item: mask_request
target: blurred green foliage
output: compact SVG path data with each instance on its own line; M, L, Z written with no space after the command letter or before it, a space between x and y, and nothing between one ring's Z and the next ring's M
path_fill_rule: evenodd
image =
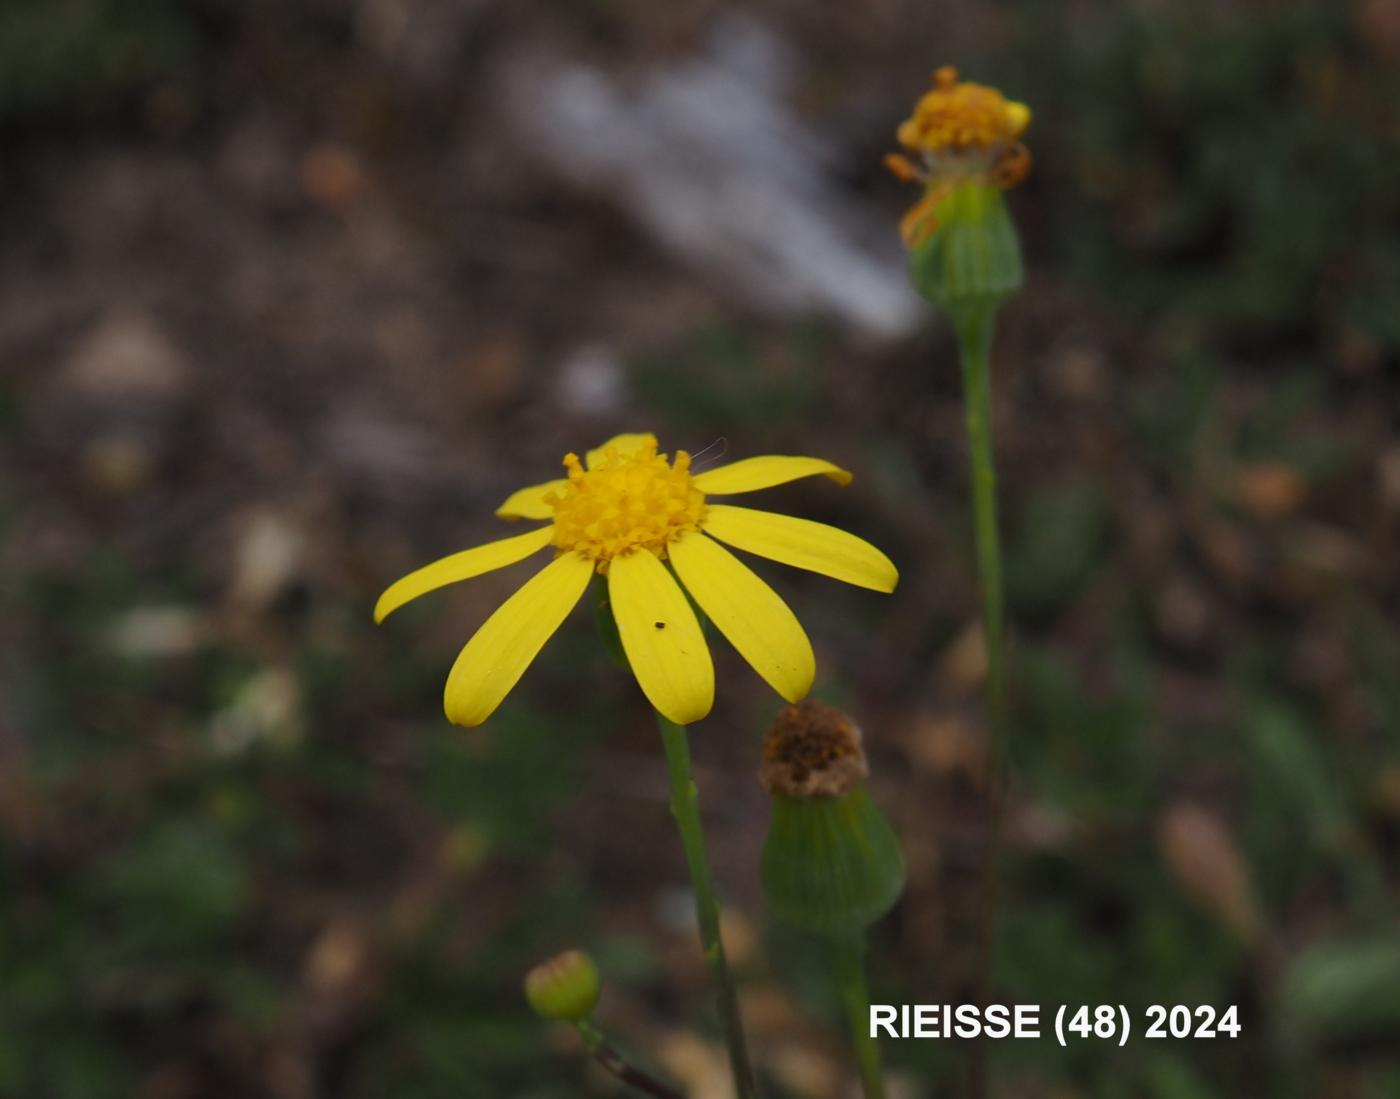
M628 384L640 401L664 415L678 430L701 431L725 423L734 431L751 431L795 426L820 413L819 399L829 343L820 325L795 327L778 347L761 347L741 328L716 324L696 332L686 346L665 356L648 357L631 365Z
M0 8L0 122L16 118L48 117L75 111L172 71L191 57L196 37L185 6L175 0L7 0Z
M36 669L28 693L44 702L29 768L35 819L29 828L0 833L0 973L0 1094L85 1099L130 1096L163 1077L206 1094L262 1094L252 1062L235 1077L211 1043L222 1029L254 1051L293 1025L308 1008L307 961L323 920L350 919L356 945L384 975L368 1013L355 1016L356 1050L336 1094L454 1099L463 1095L572 1095L553 1085L566 1070L540 1055L542 1032L519 994L519 976L542 955L581 938L597 939L600 957L620 959L615 979L625 983L649 972L634 943L589 934L593 898L570 864L547 859L558 832L557 813L576 785L600 715L582 706L567 737L523 705L509 704L481 739L434 720L403 733L414 745L394 775L356 745L375 692L420 685L431 698L440 691L439 673L405 651L379 663L384 676L349 693L332 667L347 657L307 649L301 710L309 736L288 740L271 728L247 744L224 744L209 734L260 661L231 643L179 663L113 655L105 624L156 594L169 598L179 584L144 577L117 553L101 550L73 575L52 574L8 594L51 624L54 659ZM432 889L418 915L366 904L365 887L415 853L383 824L406 812L442 840L423 870ZM487 867L510 862L530 891L532 919L514 920L511 905L489 920L490 950L482 950L471 928L472 888ZM396 805L385 787L408 781L407 804ZM587 638L574 640L578 666L588 668ZM216 1080L204 1075L209 1058L224 1065ZM358 1014L354 987L338 991Z
M1352 7L1316 2L1284 2L1261 12L1249 5L1188 0L1171 5L1114 7L1094 13L1098 26L1072 37L1077 25L1052 7L1025 6L1023 64L1012 83L1029 101L1046 105L1054 132L1039 134L1063 204L1048 232L1070 267L1149 317L1177 312L1199 330L1297 347L1299 337L1325 343L1351 332L1393 349L1400 347L1400 328L1389 302L1400 268L1396 226L1400 213L1400 158L1395 157L1394 104L1400 100L1400 70L1373 44Z
M1352 1053L1369 1050L1374 1056L1392 1048L1400 1035L1400 999L1395 990L1400 984L1400 938L1392 930L1382 938L1321 941L1311 946L1293 962L1287 974L1284 989L1284 1008L1295 1036L1316 1047L1339 1046Z

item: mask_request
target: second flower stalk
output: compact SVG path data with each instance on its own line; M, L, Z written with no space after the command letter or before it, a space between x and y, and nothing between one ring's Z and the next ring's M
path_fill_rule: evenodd
M896 134L904 151L885 160L896 177L923 185L925 194L905 216L900 229L910 252L910 275L918 291L948 318L957 340L963 385L969 460L975 550L986 669L988 746L984 781L987 837L982 862L982 914L976 971L978 999L985 1006L991 994L1000 856L1007 784L1008 696L1004 597L991 406L991 351L998 309L1021 288L1023 277L1019 238L1001 193L1026 177L1032 160L1020 139L1032 119L1028 108L986 85L960 81L956 70L946 66L935 73L932 86ZM974 1048L970 1089L973 1099L982 1099L990 1092L985 1044Z

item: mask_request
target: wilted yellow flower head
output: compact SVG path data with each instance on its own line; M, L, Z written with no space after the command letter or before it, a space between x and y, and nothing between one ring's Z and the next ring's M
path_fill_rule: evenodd
M923 183L927 189L924 197L904 218L900 228L907 244L912 247L928 237L937 226L931 213L955 184L965 181L988 183L1004 189L1020 183L1030 171L1030 153L1019 140L1031 121L1031 112L1025 104L1007 99L999 90L979 83L959 81L957 69L946 65L934 72L933 88L922 96L911 116L898 126L897 140L911 156L896 153L886 156L886 167L902 181Z
M1024 104L1006 99L998 89L972 82L959 82L956 68L946 65L935 72L932 89L924 95L916 106L913 115L900 126L897 133L898 142L910 151L936 153L946 150L962 151L994 149L1018 139L1030 123L1031 113Z
M618 435L582 457L569 453L564 459L566 476L515 491L495 512L500 518L541 521L532 531L455 553L401 578L382 594L375 608L376 622L424 593L519 562L549 546L553 559L489 617L460 653L445 686L445 711L452 722L473 727L491 715L597 576L604 578L622 649L641 688L657 710L676 723L687 724L705 716L713 701L714 673L709 648L691 604L691 598L755 670L784 698L795 703L809 692L815 672L815 656L803 628L780 596L724 546L881 592L893 592L899 575L890 560L874 546L842 530L812 521L715 501L817 475L847 485L852 474L820 458L776 455L756 456L694 474L689 453L677 451L672 461L649 432Z

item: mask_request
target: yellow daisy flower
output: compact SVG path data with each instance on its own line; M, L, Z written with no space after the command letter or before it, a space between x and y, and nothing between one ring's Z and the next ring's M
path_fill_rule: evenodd
M511 495L495 513L501 518L549 520L543 527L447 556L398 580L379 597L374 613L376 622L426 592L518 562L550 545L555 557L488 618L459 654L445 687L445 714L455 725L474 726L487 720L580 599L595 573L604 577L623 648L646 698L668 719L683 726L704 717L712 707L714 683L712 659L686 591L749 664L783 697L793 703L808 694L816 668L811 644L796 617L779 596L722 544L877 591L892 592L898 573L884 553L856 536L822 523L710 501L710 497L746 493L819 474L845 485L852 474L820 458L781 456L756 456L692 475L685 450L669 461L652 434L625 434L587 453L583 463L572 453L565 457L566 477L527 487Z

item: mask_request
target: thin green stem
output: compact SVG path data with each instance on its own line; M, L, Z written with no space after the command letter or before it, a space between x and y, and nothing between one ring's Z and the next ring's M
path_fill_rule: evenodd
M976 979L979 1002L985 1007L990 997L994 963L999 877L1005 814L1007 738L1007 696L1004 631L1005 611L991 414L989 357L997 307L985 304L952 311L961 358L971 471L975 540L985 655L989 737L985 779L987 810L987 842L981 870L981 908ZM974 1047L971 1094L977 1099L988 1093L985 1041Z
M599 1064L618 1080L655 1099L683 1099L682 1094L631 1063L608 1042L600 1030L591 1020L586 1019L575 1022L576 1028L587 1047Z
M671 811L679 830L691 878L702 945L715 984L720 1022L725 1033L737 1099L755 1099L758 1093L743 1031L737 996L721 938L720 914L707 857L698 804L698 791L692 772L686 729L670 721L658 712L657 719L666 755L671 789Z
M865 945L863 937L831 942L832 960L840 996L850 1030L865 1099L884 1099L885 1093L878 1040L872 1035L870 1027L870 1002L864 961Z
M957 326L961 354L973 495L975 540L987 667L987 688L992 738L992 756L998 773L1004 761L1006 694L1004 650L1004 601L994 453L991 422L989 353L994 328L995 312L991 307L969 310Z

